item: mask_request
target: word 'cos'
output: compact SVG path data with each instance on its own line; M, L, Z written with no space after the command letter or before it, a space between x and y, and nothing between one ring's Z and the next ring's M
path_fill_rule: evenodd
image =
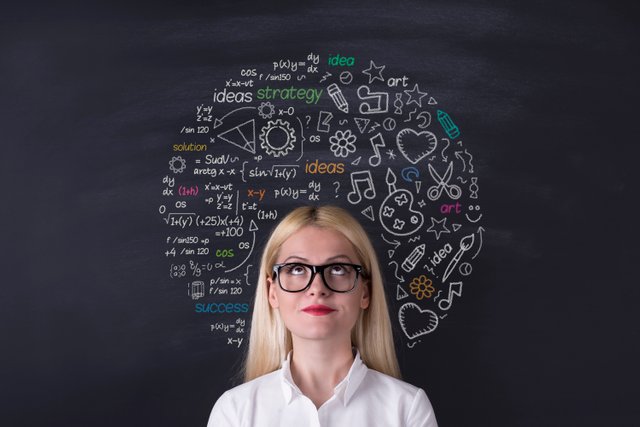
M234 257L234 253L233 249L217 249L215 253L217 258L218 257L227 258Z

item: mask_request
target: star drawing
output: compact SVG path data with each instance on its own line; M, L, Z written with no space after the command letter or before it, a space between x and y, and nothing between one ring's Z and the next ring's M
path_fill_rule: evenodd
M436 236L436 240L439 240L440 236L440 234L445 233L450 233L450 231L446 226L446 217L442 218L443 219L439 221L432 217L431 218L431 222L432 222L431 226L427 229L427 232L434 232Z
M411 91L407 90L404 90L404 93L408 95L408 100L406 104L407 105L414 103L420 107L422 107L422 98L427 95L427 92L421 92L418 87L418 84L416 83Z
M367 83L371 84L374 81L379 79L380 81L384 82L384 78L382 76L382 72L386 66L385 65L378 67L375 64L371 59L370 61L370 67L367 69L362 71L362 73L367 75L369 78L369 82ZM375 70L375 72L371 71Z

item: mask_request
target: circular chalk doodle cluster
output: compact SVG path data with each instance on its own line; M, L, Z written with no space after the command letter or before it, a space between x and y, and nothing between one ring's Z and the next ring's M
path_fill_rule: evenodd
M410 347L435 330L463 295L463 284L468 281L483 243L482 214L478 198L479 186L473 159L462 139L462 132L451 114L438 103L427 84L410 78L378 61L347 56L310 53L297 58L278 59L267 65L237 69L214 88L208 102L194 105L194 115L181 128L166 162L159 212L167 228L165 256L169 261L169 277L185 286L195 312L204 317L211 331L225 335L227 344L239 347L244 343L260 248L274 224L293 208L302 204L334 204L349 209L372 234L381 262L391 306Z

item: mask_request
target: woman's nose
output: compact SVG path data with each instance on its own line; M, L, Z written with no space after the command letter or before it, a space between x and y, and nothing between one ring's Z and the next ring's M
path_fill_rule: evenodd
M326 295L329 290L325 285L321 274L317 273L314 277L309 288L308 289L308 293L312 295L318 294L322 295Z

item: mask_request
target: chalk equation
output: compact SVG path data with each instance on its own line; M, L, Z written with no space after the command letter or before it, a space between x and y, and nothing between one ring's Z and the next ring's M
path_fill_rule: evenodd
M372 235L383 269L388 298L407 346L412 349L456 311L464 289L473 289L473 264L481 252L484 235L480 182L472 150L463 141L465 124L452 107L438 102L428 81L420 81L378 58L361 58L356 53L310 52L295 58L275 58L264 65L241 67L215 80L219 84L202 88L202 95L171 137L158 181L158 218L166 232L158 253L166 262L167 279L181 288L192 312L202 318L202 327L223 338L227 345L240 349L246 342L260 251L273 225L289 211L300 204L335 204L350 210Z

